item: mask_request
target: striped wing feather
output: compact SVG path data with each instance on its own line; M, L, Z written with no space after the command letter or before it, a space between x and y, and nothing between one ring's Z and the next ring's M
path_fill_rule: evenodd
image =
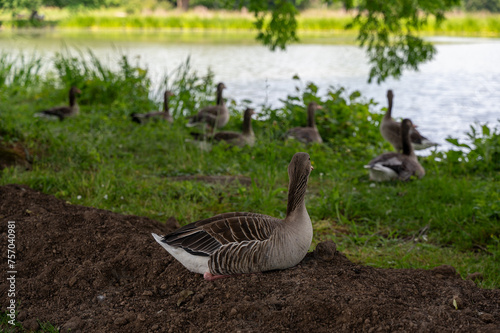
M169 245L182 248L190 254L202 256L210 256L222 246L232 244L237 244L250 242L261 241L268 239L276 227L283 221L266 215L251 213L224 213L208 219L197 221L187 225L169 234L164 236L163 240Z

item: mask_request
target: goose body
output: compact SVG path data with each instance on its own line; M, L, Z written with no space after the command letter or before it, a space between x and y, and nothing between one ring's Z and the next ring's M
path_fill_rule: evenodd
M390 152L382 154L371 161L365 168L369 169L370 179L376 181L387 181L397 179L405 181L409 180L411 176L415 175L421 179L425 174L425 171L418 161L410 141L410 132L413 127L411 120L405 119L401 122L402 142L403 153Z
M222 96L223 89L227 87L222 83L217 84L217 100L215 106L208 106L201 109L199 111L196 115L192 117L187 125L188 127L192 127L202 125L207 125L211 128L221 128L225 126L228 122L229 118L229 112L225 104L225 102Z
M308 123L307 127L299 127L293 128L288 131L286 135L290 137L294 138L301 142L306 143L322 143L323 141L319 133L315 123L315 113L317 109L322 109L322 107L315 102L311 102L308 106Z
M311 244L313 233L312 224L305 205L305 195L309 174L313 170L308 153L295 153L288 167L288 173L290 178L287 211L286 216L284 220L261 214L238 212L220 214L211 218L194 222L164 236L153 235L154 239L166 250L189 270L193 272L203 274L206 280L212 280L228 275L250 273L289 268L299 263L305 256Z
M396 121L392 118L393 94L392 90L388 90L387 94L388 102L388 106L387 111L382 120L380 127L380 131L385 140L389 142L394 147L396 151L401 152L403 148L402 146L401 127L401 123ZM438 144L431 141L425 137L421 135L419 131L413 126L410 131L410 140L415 150L419 150L428 148L433 146L437 146Z
M138 113L132 113L131 115L132 121L140 124L150 119L164 120L173 123L173 118L169 111L169 97L174 96L172 92L167 90L164 94L164 111L155 111L147 113L142 114Z
M35 116L40 117L57 117L61 121L68 117L76 116L79 112L79 107L76 101L76 93L80 94L81 92L76 86L72 86L69 91L69 106L63 106L55 107L41 111L35 114Z

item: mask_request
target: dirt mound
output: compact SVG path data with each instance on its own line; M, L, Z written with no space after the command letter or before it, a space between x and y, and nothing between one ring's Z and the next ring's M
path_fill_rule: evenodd
M498 332L500 325L500 290L485 290L477 288L473 282L462 280L451 266L441 266L433 270L410 270L378 269L354 264L336 250L333 243L324 243L298 266L288 270L240 276L209 282L204 281L201 275L190 273L163 250L151 237L150 232L165 233L178 227L173 219L164 224L145 218L124 215L71 204L17 185L0 186L0 208L2 255L6 257L7 221L16 221L17 262L16 299L20 305L18 319L31 328L37 328L36 319L49 322L65 331L78 332L189 332L212 331L278 332L287 331L307 332L402 331L422 332L437 331ZM2 295L7 295L8 284L4 278L0 286ZM4 296L2 301L3 310L7 307L9 299Z

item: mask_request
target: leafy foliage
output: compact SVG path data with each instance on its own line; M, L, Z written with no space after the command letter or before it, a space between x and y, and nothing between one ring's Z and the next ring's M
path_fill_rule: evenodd
M486 124L483 125L477 124L470 126L470 131L466 134L471 142L468 144L459 142L459 140L455 138L448 138L447 141L458 147L463 149L461 150L450 150L445 155L447 160L451 163L459 164L469 171L478 171L482 172L487 171L496 171L500 170L500 133L498 128L491 128Z
M398 78L402 75L402 72L406 67L417 71L419 64L432 59L436 51L432 44L421 39L416 34L427 22L429 16L434 16L438 25L444 18L444 12L460 4L460 0L451 0L429 1L424 0L412 1L375 1L366 0L358 2L356 9L358 13L353 22L347 27L360 27L358 38L361 47L366 46L372 67L370 71L369 82L375 78L378 84L390 76ZM343 1L347 9L354 8L352 0Z

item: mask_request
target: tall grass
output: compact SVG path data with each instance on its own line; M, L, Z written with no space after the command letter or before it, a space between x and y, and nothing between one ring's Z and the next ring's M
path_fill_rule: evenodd
M274 109L263 105L259 119L253 122L258 141L254 147L236 148L222 144L214 146L211 152L202 151L185 140L191 137L185 126L186 118L200 107L214 102L216 84L210 71L202 75L191 71L189 60L172 72L164 74L163 84L156 91L152 90L148 71L119 54L117 67L107 66L90 52L62 51L53 59L55 71L37 79L33 85L25 85L22 80L7 80L0 92L1 145L8 138L23 142L34 157L33 170L28 172L20 168L6 168L1 175L0 184L20 183L71 202L128 214L143 215L162 221L173 215L183 224L226 211L252 211L284 218L287 194L287 165L295 151L308 151L315 167L311 177L306 200L315 231L314 243L332 238L352 259L382 267L428 267L441 264L453 264L463 276L479 269L484 275L483 287L499 287L498 265L500 231L499 182L495 153L486 158L483 152L495 152L499 149L498 132L493 130L471 133L469 148L461 158L469 158L466 162L453 159L455 152L435 153L421 160L428 173L422 180L405 183L372 184L362 166L389 147L379 135L378 126L382 112L356 92L349 93L340 88L333 88L320 97L314 84L297 81L297 93L283 97L284 107ZM284 133L289 127L305 125L306 104L315 100L325 107L317 117L317 123L326 144L306 146L285 138ZM67 103L67 89L75 83L82 91L80 116L59 123L33 117L34 111L50 106ZM173 124L153 122L139 126L130 121L129 114L135 111L146 111L161 106L156 98L167 87L175 93L171 105L175 120ZM227 185L193 181L174 181L172 176L199 175L251 176L252 183L249 187L236 182ZM240 130L243 107L228 101L232 116L227 129ZM8 61L1 68L7 78L15 77L19 72Z

